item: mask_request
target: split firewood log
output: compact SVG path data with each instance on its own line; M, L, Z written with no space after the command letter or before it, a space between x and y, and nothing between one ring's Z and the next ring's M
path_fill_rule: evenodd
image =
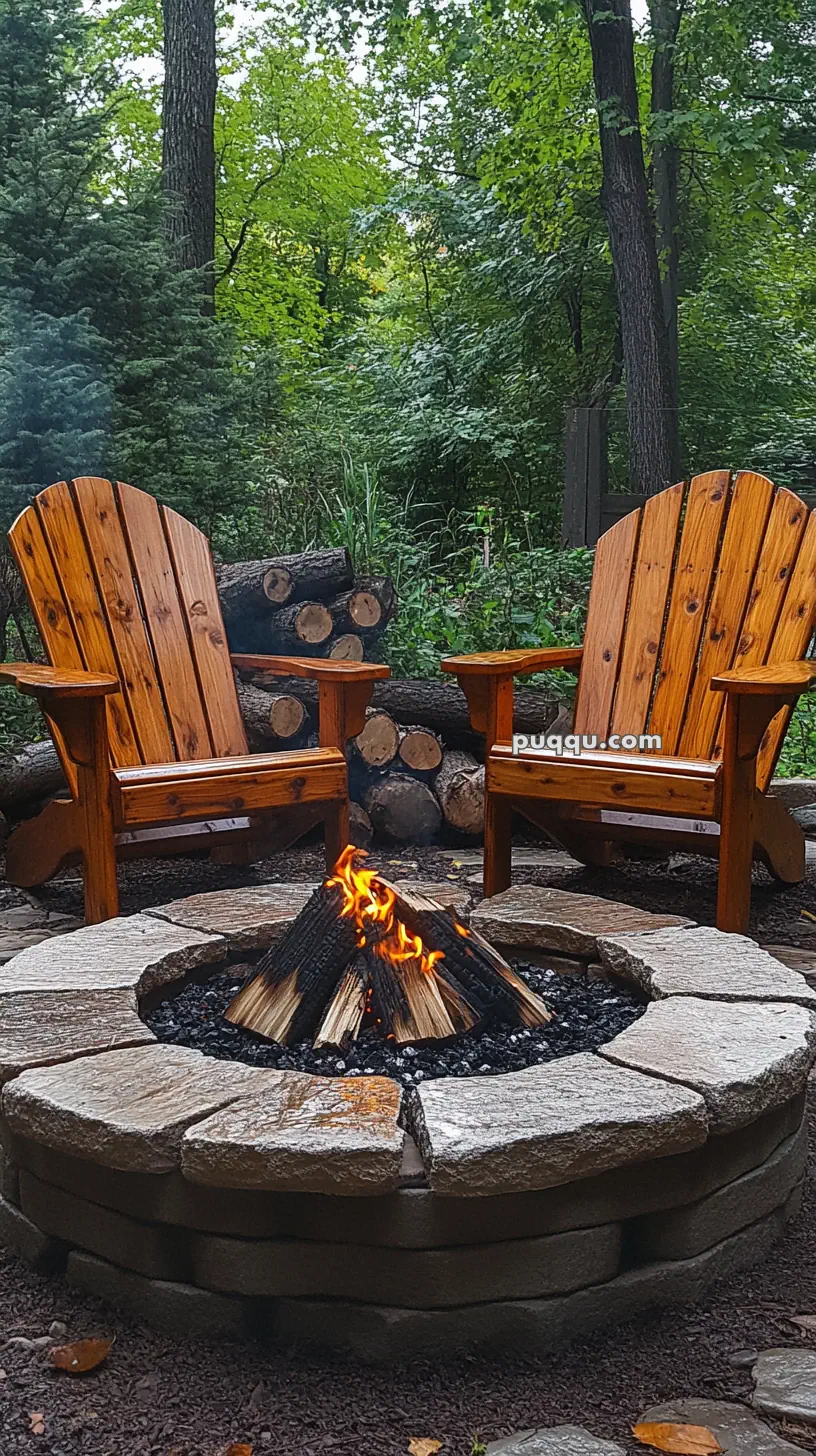
M401 727L395 768L427 778L433 777L443 761L443 747L439 736L429 729L419 726Z
M306 730L308 723L307 710L300 699L290 694L270 694L252 685L239 682L237 686L239 704L250 743L269 746L271 742L288 742L295 739Z
M225 620L228 624L248 616L266 616L293 602L312 599L325 600L353 586L353 567L349 551L343 547L311 551L257 560L220 565L216 569L219 593Z
M66 784L62 769L54 746L50 739L23 746L17 753L0 756L0 806L5 811L17 813L27 805L40 801L64 789Z
M400 730L392 718L386 713L370 709L366 712L366 723L361 733L351 741L352 760L358 760L368 771L383 771L392 763L396 756L400 741Z
M463 693L456 685L424 679L391 679L374 683L372 705L390 714L398 724L415 724L434 729L448 747L465 747L471 751L483 753L483 739L471 730L467 703ZM544 692L516 687L514 698L514 727L517 732L539 733L548 731L560 705ZM300 697L311 708L317 704L317 686L302 679L285 679L266 677L261 673L255 677L256 683L268 690L291 692Z
M364 657L364 645L361 637L353 633L344 633L339 636L332 638L328 650L325 655L334 660L363 661Z
M463 750L451 749L445 753L434 783L434 789L447 824L457 832L469 835L480 835L484 829L484 766L479 764L471 754Z
M350 842L361 849L368 849L373 839L374 830L370 819L362 805L351 799L349 807L349 824Z
M389 774L371 787L363 796L363 803L376 832L395 842L429 842L438 832L442 823L442 815L438 801L429 786L418 779L400 774Z
M268 636L268 651L272 653L288 653L294 655L317 652L331 637L333 629L332 617L327 607L322 603L315 601L307 601L282 608L264 629Z

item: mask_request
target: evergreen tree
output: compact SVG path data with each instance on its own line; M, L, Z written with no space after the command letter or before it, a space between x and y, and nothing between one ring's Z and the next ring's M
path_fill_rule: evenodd
M148 489L211 529L216 515L229 510L241 489L241 437L251 429L247 392L235 368L230 331L202 315L196 277L175 272L165 249L159 193L135 204L108 197L97 183L105 164L112 78L88 67L89 23L74 0L0 0L0 514L6 522L37 489L72 474L110 474Z

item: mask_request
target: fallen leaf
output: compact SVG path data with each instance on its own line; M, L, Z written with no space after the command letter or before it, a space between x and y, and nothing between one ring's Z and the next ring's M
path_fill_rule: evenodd
M45 1434L45 1428L44 1417L42 1413L30 1413L30 1424L29 1428L31 1433L38 1436Z
M804 1314L800 1315L789 1316L789 1321L806 1331L816 1331L816 1314Z
M57 1346L51 1349L49 1358L52 1365L73 1374L85 1373L95 1368L107 1358L114 1343L114 1337L109 1338L90 1338L77 1341L67 1345Z
M408 1450L409 1456L434 1456L441 1448L442 1442L432 1438L422 1438L412 1437L409 1442Z
M224 1456L252 1456L253 1450L252 1445L246 1443L234 1442L229 1444L225 1451Z
M816 915L804 908L800 910L800 916L805 917L811 920L816 921Z
M637 1440L664 1452L675 1453L679 1456L713 1456L723 1450L713 1433L706 1427L681 1423L665 1422L639 1423L632 1427L632 1432Z

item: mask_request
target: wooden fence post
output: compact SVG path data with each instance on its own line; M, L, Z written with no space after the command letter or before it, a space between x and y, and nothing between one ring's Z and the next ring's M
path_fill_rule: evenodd
M607 411L601 408L571 406L566 412L565 453L565 484L562 526L562 545L569 547L595 545L600 534L601 518L601 497L608 488Z

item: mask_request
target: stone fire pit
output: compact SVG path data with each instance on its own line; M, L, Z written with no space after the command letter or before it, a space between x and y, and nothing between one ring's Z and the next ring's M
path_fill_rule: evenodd
M64 1269L70 1282L165 1325L215 1334L260 1332L352 1351L363 1358L385 1359L481 1344L542 1350L652 1305L697 1299L712 1280L764 1257L797 1207L805 1160L804 1091L816 1047L816 995L802 977L744 938L589 897L525 886L481 903L471 920L504 953L580 975L620 977L652 998L644 1015L600 1049L502 1075L438 1078L407 1091L386 1077L323 1077L214 1060L186 1047L158 1043L138 1012L173 981L248 958L278 938L311 893L308 884L272 886L200 895L23 950L0 974L0 1078L2 1082L0 1238L43 1269ZM464 912L461 886L421 887Z

